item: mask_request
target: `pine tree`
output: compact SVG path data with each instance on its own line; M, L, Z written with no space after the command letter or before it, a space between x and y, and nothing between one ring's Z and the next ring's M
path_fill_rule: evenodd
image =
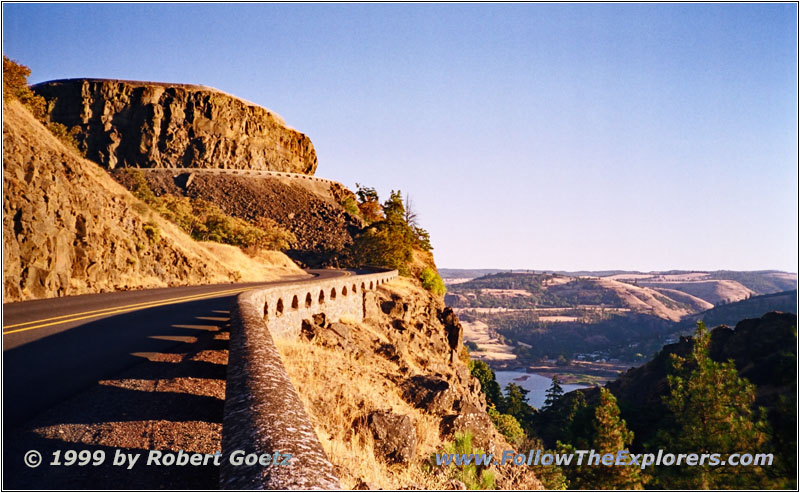
M518 385L513 383L508 383L505 389L505 395L503 401L504 409L498 409L501 413L508 414L514 417L529 434L532 429L532 419L535 412L534 408L528 404L528 399L527 395L529 391Z
M624 420L620 417L620 413L616 398L607 388L601 388L600 401L595 409L593 422L594 432L592 447L596 453L601 455L610 453L616 455L620 451L627 450L633 439L633 432L629 431ZM635 465L609 466L601 465L584 465L570 469L570 489L644 489L640 473L640 468ZM560 444L565 451L572 448Z
M693 340L693 352L686 357L672 356L672 370L668 377L670 393L665 399L665 403L673 415L675 429L659 431L659 442L671 453L720 454L725 455L733 453L764 453L769 431L766 420L754 415L755 386L739 376L733 361L719 363L709 357L710 334L702 322L698 322L698 328ZM662 467L656 479L656 486L671 489L738 489L771 487L762 467L712 466L706 465Z
M564 393L563 389L560 384L560 379L559 381L558 375L553 375L552 382L550 387L545 394L546 397L543 408L548 408L554 404Z

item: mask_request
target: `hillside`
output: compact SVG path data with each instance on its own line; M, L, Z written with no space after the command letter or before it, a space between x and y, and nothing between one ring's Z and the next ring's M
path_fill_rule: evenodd
M314 174L317 166L317 157L310 139L305 135L287 126L279 116L266 109L212 88L194 85L98 79L71 79L46 82L31 87L35 93L45 98L50 120L64 125L75 134L81 149L88 158L110 169L121 167L184 167L269 170Z
M283 275L305 275L286 256L278 252L263 253L259 258L248 257L238 248L228 245L196 242L170 222L151 212L95 164L83 158L73 149L65 145L43 126L18 101L3 101L3 188L4 302L114 290L175 285L268 280Z
M682 292L673 293L669 290L658 290L626 283L608 278L577 278L551 274L517 273L496 273L451 286L447 302L459 308L564 308L611 308L650 314L666 320L677 321L686 315L707 309L714 305L702 299Z
M741 283L767 290L787 284L795 285L796 275L774 271L739 272L729 271L701 272L697 271L637 272L612 271L579 273L598 275L594 277L565 275L550 271L515 271L511 272L493 272L473 279L453 278L457 281L448 285L446 300L466 322L468 340L478 357L498 368L551 365L559 355L569 360L602 364L609 361L633 364L646 361L665 344L692 327L700 314L712 309L715 304L727 306L728 300L756 297L755 292ZM765 298L739 310L733 308L727 313L741 316L722 320L732 324L746 317L760 316L767 311L787 309L787 303L778 298ZM550 369L566 375L577 372L582 375L583 369L562 364L560 368ZM450 276L466 275L472 271L444 270Z
M304 325L303 335L298 339L276 341L288 371L311 417L326 453L335 466L346 489L459 489L452 481L460 472L455 468L437 467L431 463L432 454L443 451L456 433L470 430L474 436L474 446L498 456L505 450L513 448L494 426L486 411L486 401L479 382L470 375L462 345L462 327L458 320L439 298L430 294L408 279L393 280L365 296L365 318L363 322L328 323L322 317ZM528 467L491 467L498 489L542 489L542 484Z
M797 357L796 314L770 312L758 318L740 320L733 329L721 325L712 330L709 356L716 362L733 361L739 376L755 385L755 402L752 409L765 408L771 431L771 443L764 449L776 453L776 463L767 473L775 479L796 484L796 398L797 384L796 365ZM664 401L670 390L668 379L671 355L687 356L692 351L693 337L685 337L676 343L667 345L649 362L639 368L632 368L604 386L617 398L621 415L634 435L631 452L649 451L658 446L659 433L675 434L674 419ZM599 388L568 392L553 407L540 413L535 422L540 436L550 445L567 437L575 443L591 439L592 430L581 421L583 414L575 412L577 399L582 394L590 409L599 401Z
M723 302L732 302L741 300L753 295L757 294L737 281L729 280L698 280L691 282L663 282L637 281L638 285L654 288L658 288L675 290L683 292L704 300L714 305Z
M691 329L696 321L704 321L707 326L734 325L740 320L759 317L763 314L770 311L776 311L788 313L797 313L797 290L783 292L757 296L733 303L724 304L698 314L685 317L681 326Z
M208 201L218 205L226 214L254 223L262 217L266 217L293 234L296 239L286 251L287 255L301 265L313 267L336 266L341 265L353 243L354 238L364 225L362 219L349 213L340 205L345 197L352 197L353 193L336 183L324 183L280 177L207 174L188 169L183 172L171 171L140 173L156 196L172 195ZM137 185L137 178L130 168L111 170L111 175L128 189L133 190Z

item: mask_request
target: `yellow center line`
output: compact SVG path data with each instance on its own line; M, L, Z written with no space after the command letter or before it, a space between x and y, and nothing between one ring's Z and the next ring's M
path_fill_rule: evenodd
M239 288L202 294L156 301L144 303L140 303L107 309L68 315L18 324L11 326L7 328L31 324L40 324L9 331L3 331L3 335L11 334L59 324L107 315L133 311L141 309L180 303L184 302L216 297L223 295L230 294L247 290L249 288ZM56 319L65 319L63 320L58 320L47 323L40 323Z
M176 301L176 302L189 299L206 294L220 294L232 292L238 290L225 290L218 292L197 294L159 300L155 300L127 305L123 305L120 307L112 307L77 313L59 316L38 320L3 326L3 330L22 326L55 320L63 318L93 314L104 312L118 308L125 308L150 305L150 304L163 301Z

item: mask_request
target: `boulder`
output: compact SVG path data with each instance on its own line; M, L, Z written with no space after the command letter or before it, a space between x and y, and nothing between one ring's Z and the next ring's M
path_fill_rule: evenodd
M408 402L417 408L422 409L432 414L446 414L452 411L452 407L454 402L454 395L449 382L441 378L431 377L423 375L415 375L405 380L402 385L403 391L403 398Z
M444 325L449 345L452 350L458 351L462 343L463 329L457 316L451 307L448 306L439 313L439 320Z
M474 437L474 444L479 447L491 449L494 432L494 426L486 412L469 403L464 403L458 413L446 416L442 420L440 429L442 436L451 436L458 432L470 431Z
M385 411L375 411L363 418L361 424L369 430L374 440L374 449L377 456L388 464L403 463L408 463L414 458L416 450L416 430L412 419L408 416Z

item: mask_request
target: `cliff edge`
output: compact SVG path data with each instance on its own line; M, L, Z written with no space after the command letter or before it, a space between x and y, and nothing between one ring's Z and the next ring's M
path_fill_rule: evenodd
M206 86L98 79L68 79L41 83L32 87L33 91L46 99L49 120L65 125L75 137L87 158L111 169L121 167L153 168L182 167L266 170L299 173L313 175L317 166L317 158L313 145L307 136L287 126L279 116L264 108Z
M70 147L66 146L40 123L17 101L3 101L3 289L5 302L125 289L242 281L265 281L288 275L303 276L303 272L281 252L263 252L259 258L248 257L237 247L207 242L196 242L176 226L150 210L96 165L82 158Z

